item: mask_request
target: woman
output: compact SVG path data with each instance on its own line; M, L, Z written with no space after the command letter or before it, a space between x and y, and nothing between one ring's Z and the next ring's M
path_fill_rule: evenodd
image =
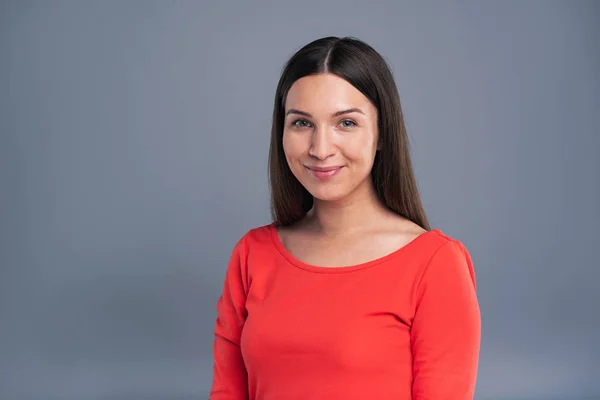
M423 210L411 164L407 137L395 82L386 62L372 47L356 39L328 37L314 41L301 49L287 62L276 90L269 161L274 223L250 230L235 246L227 271L223 291L218 303L214 347L214 373L211 400L375 399L450 400L473 399L480 342L480 319L472 261L463 244L429 225Z

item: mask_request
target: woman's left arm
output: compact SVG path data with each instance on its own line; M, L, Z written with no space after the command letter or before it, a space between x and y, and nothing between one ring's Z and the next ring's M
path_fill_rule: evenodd
M424 271L416 292L416 310L411 329L411 343L413 355L413 379L412 400L473 400L478 364L481 335L481 322L479 305L476 295L476 283L474 270L471 258L465 247L457 240L450 240L437 250Z

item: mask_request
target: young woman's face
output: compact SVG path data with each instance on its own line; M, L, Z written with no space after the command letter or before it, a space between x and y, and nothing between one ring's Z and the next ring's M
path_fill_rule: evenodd
M347 81L333 74L320 74L301 78L292 85L288 93L285 106L285 119L283 137L283 147L288 164L292 172L299 181L316 199L328 201L339 200L371 185L370 175L378 145L377 110L365 96Z

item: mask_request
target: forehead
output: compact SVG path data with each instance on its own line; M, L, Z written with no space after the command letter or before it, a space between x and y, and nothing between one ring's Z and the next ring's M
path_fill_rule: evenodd
M291 87L288 93L285 106L286 110L292 108L301 110L315 115L322 114L330 114L343 109L356 108L362 109L367 115L376 112L374 108L367 97L347 81L333 74L320 74L303 77L296 81Z

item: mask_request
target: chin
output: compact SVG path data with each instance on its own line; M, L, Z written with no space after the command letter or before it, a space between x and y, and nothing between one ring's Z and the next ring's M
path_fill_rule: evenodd
M330 187L332 188L322 187L309 187L307 189L312 196L316 199L323 201L337 201L347 197L350 191L346 190L342 188L336 188Z

